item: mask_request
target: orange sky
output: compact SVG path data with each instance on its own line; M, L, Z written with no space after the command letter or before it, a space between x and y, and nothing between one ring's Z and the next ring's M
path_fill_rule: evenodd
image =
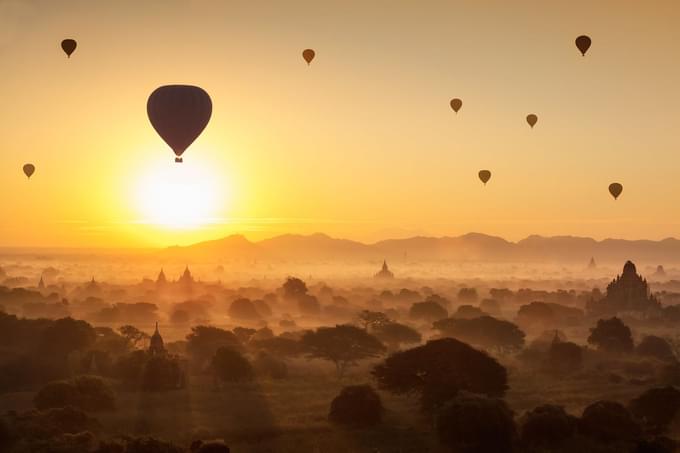
M119 1L113 2L0 0L0 129L0 246L151 246L193 242L240 232L254 239L286 232L303 233L322 231L336 236L365 240L412 234L453 235L476 231L517 239L532 233L654 239L678 235L680 223L679 133L680 77L680 7L673 1L293 1ZM157 86L175 83L196 84L212 95L213 117L203 134L187 151L181 167L146 119L146 98ZM574 46L575 36L590 34L594 44L584 59ZM60 40L72 36L80 45L69 60L59 48ZM615 202L606 191L613 180L624 184L624 194ZM24 162L34 162L37 170L30 182L20 173ZM309 68L299 54L307 46L318 54ZM485 188L475 176L484 167L494 174ZM458 116L447 105L453 96L464 100ZM540 120L532 131L524 121L527 113L536 113Z

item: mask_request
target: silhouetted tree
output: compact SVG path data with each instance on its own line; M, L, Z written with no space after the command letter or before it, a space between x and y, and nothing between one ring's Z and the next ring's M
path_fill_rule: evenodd
M416 330L406 325L394 322L388 322L377 327L373 330L373 334L391 350L396 350L403 344L416 344L421 342L422 338L421 334Z
M115 396L111 387L101 378L94 376L80 376L68 381L57 381L49 383L38 392L34 398L34 403L37 409L41 410L45 409L72 406L87 411L106 411L115 409Z
M338 396L334 398L330 406L329 421L346 426L362 428L370 427L380 423L383 409L379 395L368 385L351 385L343 388Z
M297 302L298 308L301 313L306 315L315 316L319 314L321 307L319 302L317 298L312 295L305 294L298 297Z
M478 298L477 290L474 288L461 288L458 293L457 299L461 302L476 302Z
M318 358L331 361L335 364L338 376L342 376L348 367L355 364L360 360L379 356L385 351L385 347L381 344L379 340L362 329L349 325L338 325L334 327L321 327L313 331L306 332L301 341L311 358Z
M253 368L258 375L269 377L273 379L284 379L288 377L288 367L284 361L270 354L263 352L259 352L253 362Z
M257 330L252 328L247 328L238 326L232 329L232 331L239 341L243 344L248 343L253 335L255 334Z
M236 337L232 332L212 326L194 326L190 334L187 335L187 351L194 365L200 368L211 359L219 348L226 347L237 350L241 350L241 345Z
M126 339L128 343L130 348L135 349L140 347L149 339L149 335L141 331L135 327L131 325L125 325L119 328L120 334Z
M39 350L44 354L49 355L53 355L64 358L73 351L86 349L93 345L96 339L96 334L91 325L84 321L74 319L69 317L56 320L47 327L42 333Z
M174 357L159 355L155 356L149 356L143 368L141 382L141 390L149 392L159 392L173 390L180 388L184 386L184 379L183 372L178 362Z
M501 320L488 316L482 316L482 317L470 319L459 319L449 318L436 321L433 325L434 328L440 331L442 335L454 337L471 344L490 349L503 353L515 351L521 349L524 345L524 340L525 334L514 324L508 321Z
M285 298L291 300L298 300L301 296L306 295L308 290L305 282L298 278L292 277L288 277L286 281L282 287Z
M483 352L479 351L460 341L450 338L429 341L424 345L390 355L385 361L374 368L372 373L381 388L396 394L420 394L423 411L437 407L453 397L461 390L493 396L502 396L507 388L507 374L505 368L494 359Z
M633 348L633 341L631 332L629 327L624 324L619 318L615 317L606 320L600 319L597 323L596 327L591 329L590 335L587 342L594 345L600 350L609 352L626 353L632 352Z
M304 353L304 347L299 341L289 338L279 336L272 338L256 341L251 344L256 347L267 353L277 357L294 357Z
M391 321L384 313L376 311L364 310L359 313L358 318L364 329L364 330L369 331L369 329L373 329L378 327Z
M260 319L260 315L251 300L244 298L239 298L232 302L229 308L229 316L234 319L248 320L252 321Z
M641 435L641 431L640 427L634 420L631 414L624 406L617 402L607 401L598 401L585 408L579 422L579 431L592 438L605 442L631 440L637 438Z
M456 310L452 316L452 318L463 319L471 319L481 317L487 315L480 308L470 305L460 305Z
M224 382L235 382L252 380L254 374L253 369L249 361L239 352L227 347L221 347L216 352L212 360L211 367L217 377Z
M636 348L636 353L643 356L654 357L664 361L671 361L675 360L675 355L671 346L666 339L654 335L650 335L643 338Z
M550 373L562 375L572 373L581 369L583 364L583 349L578 345L574 343L561 341L558 338L552 342L548 351L546 368Z
M522 443L528 447L545 449L545 451L557 450L560 445L565 441L575 435L577 426L577 418L567 413L563 407L554 405L543 405L525 413L520 422L520 435Z
M498 453L511 452L517 435L512 411L508 407L503 400L480 395L461 393L445 404L441 409L436 418L436 428L438 437L441 443L447 446L455 453L484 453L491 452Z
M645 427L653 434L660 434L665 431L680 409L680 392L673 387L669 387L653 388L646 391L630 402L629 407L633 415L643 421Z
M409 315L411 319L425 321L430 323L440 319L446 318L448 314L447 310L439 304L435 302L419 302L412 305L409 311Z

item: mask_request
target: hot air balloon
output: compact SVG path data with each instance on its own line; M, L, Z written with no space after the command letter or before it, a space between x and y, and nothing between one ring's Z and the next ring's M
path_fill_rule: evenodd
M64 39L61 43L62 50L68 55L66 56L70 58L70 56L75 50L77 46L77 42L73 39Z
M526 118L527 123L533 128L535 124L536 124L538 119L537 115L533 114L529 114Z
M26 176L30 179L30 177L34 174L35 170L35 166L32 164L28 163L23 166L23 171Z
M303 50L302 55L302 56L309 66L311 62L315 57L315 51L312 49L307 49Z
M614 197L615 201L620 195L622 193L623 187L620 183L613 183L609 185L609 190L610 194Z
M458 113L458 112L462 106L462 100L457 98L455 98L450 101L450 105L454 112Z
M480 180L486 185L486 183L490 180L491 176L491 172L488 170L480 170L478 174Z
M147 114L152 125L156 131L173 150L176 156L175 162L182 162L182 154L201 133L209 122L212 111L212 103L210 97L202 88L186 85L168 85L157 88L149 97L147 103Z
M586 53L590 47L592 42L590 37L589 37L585 35L582 35L576 38L575 43L577 47L582 54L584 57Z

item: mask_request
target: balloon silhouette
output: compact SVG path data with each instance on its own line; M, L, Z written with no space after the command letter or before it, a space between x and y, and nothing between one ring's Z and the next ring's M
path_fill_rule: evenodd
M538 119L537 115L533 114L529 114L526 118L527 123L529 124L532 129L536 123Z
M309 66L311 62L315 57L315 51L312 49L307 49L303 50L302 55L302 56Z
M30 177L34 174L35 170L35 166L32 164L28 163L23 166L23 171L26 176L30 179Z
M490 180L491 176L491 172L488 170L480 170L478 174L480 180L486 185L486 183Z
M63 50L67 55L69 59L71 55L75 50L77 46L77 42L73 39L65 39L61 42L61 46Z
M592 42L590 37L589 37L585 35L582 35L576 38L575 43L577 47L582 54L584 57L586 53L590 47Z
M620 183L613 183L609 185L609 190L610 194L614 197L615 201L620 195L622 193L623 187Z
M212 103L208 94L201 88L195 86L181 85L169 85L157 88L149 97L147 103L147 113L150 121L155 130L172 149L176 155L175 162L182 162L182 154L194 141L201 133L207 125L210 119L212 111Z
M458 99L459 98L455 98L450 101L450 105L454 112L458 113L458 112L462 106L462 100Z

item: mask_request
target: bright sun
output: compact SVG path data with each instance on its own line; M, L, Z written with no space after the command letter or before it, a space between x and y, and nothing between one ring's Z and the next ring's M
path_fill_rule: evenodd
M174 162L155 166L143 173L137 186L135 195L138 207L144 223L176 229L186 229L197 228L215 222L223 195L214 171L193 161L186 161L180 164Z

